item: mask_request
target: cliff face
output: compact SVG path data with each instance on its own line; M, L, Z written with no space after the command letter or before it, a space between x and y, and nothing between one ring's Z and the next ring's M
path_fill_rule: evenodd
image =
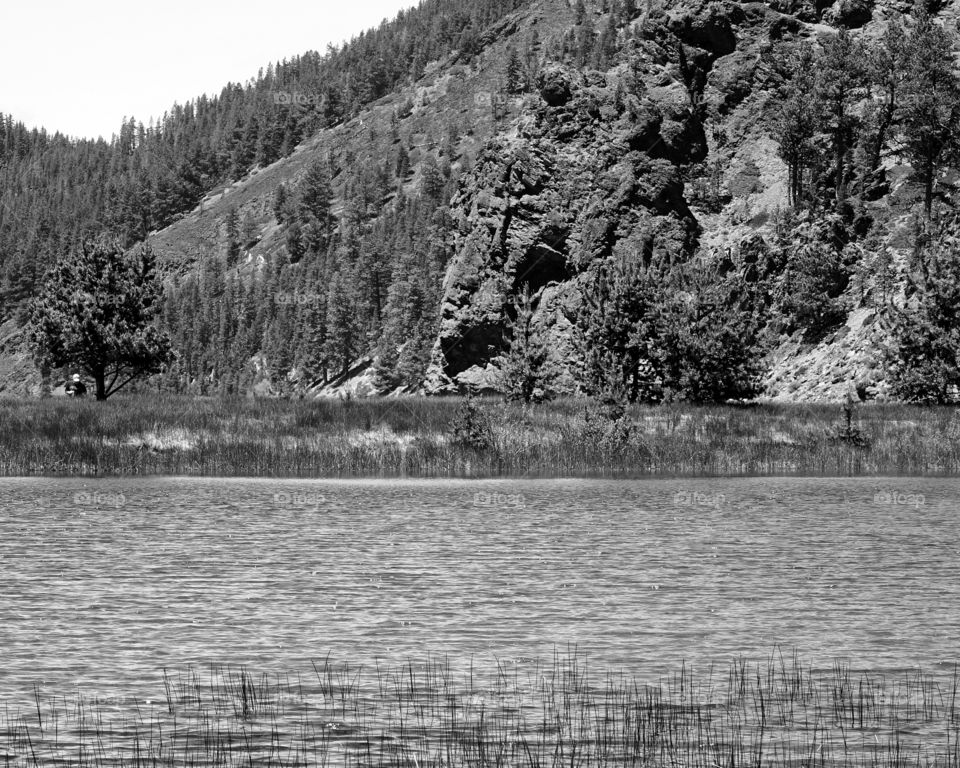
M787 206L787 169L772 137L771 114L782 79L773 63L773 49L781 42L821 38L842 24L867 37L878 34L892 14L909 11L909 3L842 0L835 2L704 2L689 0L659 11L648 5L621 33L631 39L614 66L602 73L553 65L542 71L534 91L516 104L520 114L486 145L451 204L459 225L453 259L446 274L438 334L424 388L429 393L497 387L496 357L504 349L510 304L526 283L535 299L535 326L546 335L553 362L561 372L560 391L576 391L573 372L578 363L571 330L583 295L577 274L591 261L619 253L636 255L652 242L683 257L725 258L749 276L774 239L775 220ZM886 335L873 312L859 304L852 292L869 287L851 288L847 323L812 343L799 333L781 337L770 355L764 398L807 401L839 400L852 388L868 399L886 395L881 357ZM865 217L889 223L886 241L902 254L905 214L913 202L904 183L908 172L891 159L885 164L891 192L868 207ZM940 16L955 18L953 5L946 5ZM704 189L714 191L711 205L704 202Z
M612 255L635 256L654 245L688 258L698 247L702 227L685 197L684 170L707 159L709 148L705 127L704 90L718 60L727 59L719 69L721 102L728 111L751 91L751 66L756 55L737 50L747 28L753 39L775 27L781 16L759 5L750 15L738 4L694 3L664 12L639 15L626 31L637 43L628 60L604 73L553 65L540 72L534 93L523 99L521 112L509 128L488 143L451 204L459 224L454 258L446 275L439 332L424 388L430 393L496 386L494 359L502 350L510 303L526 284L537 303L536 322L547 336L556 367L563 371L560 389L572 391L576 359L570 327L580 306L581 287L577 275L591 262Z
M578 272L594 260L623 251L630 255L643 251L652 235L680 251L690 252L697 242L698 226L684 198L678 165L702 159L706 148L703 131L690 106L621 91L618 80L553 66L540 74L538 90L509 133L501 134L488 144L452 204L459 223L455 257L446 275L439 336L427 380L427 392L438 392L463 384L490 386L490 364L501 348L509 304L525 285L539 301L538 321L547 334L561 371L573 360L569 327L579 304Z

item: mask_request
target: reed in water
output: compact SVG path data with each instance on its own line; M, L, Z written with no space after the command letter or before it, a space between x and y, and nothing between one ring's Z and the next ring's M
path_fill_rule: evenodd
M759 665L737 660L723 673L683 668L651 685L610 672L596 673L573 651L543 663L497 664L495 669L454 671L447 659L390 668L363 668L326 661L304 675L276 677L221 667L164 674L159 702L46 698L38 691L30 707L0 709L0 758L6 766L313 766L361 768L601 768L620 766L688 768L951 768L959 767L960 720L957 670L937 679L918 671L893 677L854 671L839 661L828 670L812 670L796 656L774 655Z

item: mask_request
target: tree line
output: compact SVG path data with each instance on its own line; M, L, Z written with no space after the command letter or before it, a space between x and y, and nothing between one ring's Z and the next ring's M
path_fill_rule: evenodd
M923 194L923 208L928 219L932 213L936 183L943 170L956 163L960 142L960 85L955 62L955 37L930 12L925 0L915 4L911 21L892 19L882 36L875 40L855 39L844 26L821 47L807 41L777 50L774 65L782 70L785 82L778 95L782 105L775 111L772 129L789 172L789 200L794 209L842 209L852 200L875 199L889 191L889 180L883 162L892 157L908 163Z
M351 118L365 105L422 76L428 63L456 53L467 58L481 50L483 30L520 6L524 0L426 0L339 47L329 47L324 53L310 52L265 68L250 82L228 84L219 94L176 105L149 127L130 117L109 140L76 139L19 123L13 116L0 114L0 321L16 312L25 319L26 300L36 294L43 275L62 253L105 234L129 247L196 206L207 191L289 154L306 137Z

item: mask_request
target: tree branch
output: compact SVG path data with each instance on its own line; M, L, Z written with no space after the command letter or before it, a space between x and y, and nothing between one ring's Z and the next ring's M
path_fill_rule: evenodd
M138 373L133 373L126 379L114 388L113 384L116 380L116 375L111 382L110 387L106 390L105 395L108 397L121 389L137 377Z

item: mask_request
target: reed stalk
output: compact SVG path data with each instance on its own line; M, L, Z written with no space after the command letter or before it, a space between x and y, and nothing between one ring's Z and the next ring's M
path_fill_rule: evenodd
M38 689L28 713L6 706L0 719L0 752L7 766L87 765L96 768L119 766L321 766L332 768L640 768L959 768L960 721L956 712L957 669L939 679L918 671L892 680L866 672L856 673L843 661L821 671L778 653L755 665L741 659L732 663L722 685L711 670L702 677L686 666L652 684L608 671L596 677L579 653L554 654L550 664L510 665L500 662L486 672L466 666L457 675L447 659L368 669L327 660L315 669L316 681L254 674L245 669L213 667L202 683L195 669L164 676L166 699L160 706L134 701L123 708L85 699L44 698Z

